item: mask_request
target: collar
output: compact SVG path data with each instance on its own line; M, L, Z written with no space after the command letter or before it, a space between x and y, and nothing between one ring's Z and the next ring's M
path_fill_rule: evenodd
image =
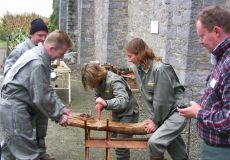
M217 63L217 59L215 55L211 54L211 63L212 65L216 65Z
M29 46L29 48L31 48L35 47L35 45L32 41L30 37L27 37L25 41L26 41Z
M145 70L141 64L137 64L139 65L136 65L138 70L141 71L146 72L144 73L148 73L148 72L150 68L150 67L146 69Z
M219 60L227 49L230 48L230 37L227 38L222 42L218 45L217 46L213 51L212 53L216 58L217 61L219 61Z
M38 44L39 49L43 52L39 52L43 55L39 55L46 61L44 62L47 62L50 66L51 60L47 52L41 42L39 43Z

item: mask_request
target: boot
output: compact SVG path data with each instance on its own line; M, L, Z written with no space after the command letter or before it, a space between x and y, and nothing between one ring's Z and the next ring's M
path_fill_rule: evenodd
M55 160L55 158L46 153L43 157L40 158L40 160Z
M160 156L156 157L151 157L151 159L149 160L164 160L164 157L162 156L158 157Z

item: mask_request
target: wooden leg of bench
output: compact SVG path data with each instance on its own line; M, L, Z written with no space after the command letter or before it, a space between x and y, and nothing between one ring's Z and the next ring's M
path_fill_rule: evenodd
M89 160L89 147L85 147L85 160Z
M110 158L110 149L108 148L106 148L106 160L109 160Z
M85 143L86 145L86 141L90 139L90 131L91 130L87 129L87 121L83 122L85 123ZM89 160L89 146L88 148L85 144L85 160Z

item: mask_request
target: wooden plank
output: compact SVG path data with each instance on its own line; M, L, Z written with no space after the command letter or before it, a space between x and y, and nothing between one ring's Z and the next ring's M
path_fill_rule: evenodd
M103 148L139 148L146 149L147 147L147 142L149 141L145 140L137 141L138 140L133 140L129 141L125 140L117 140L119 141L114 140L110 141L112 140L107 141L102 139L98 139L90 140L90 139L85 141L85 147Z

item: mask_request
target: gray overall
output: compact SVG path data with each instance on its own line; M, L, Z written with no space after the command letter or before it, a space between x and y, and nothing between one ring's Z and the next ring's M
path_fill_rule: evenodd
M52 118L53 120L57 122L61 119L63 112L64 105L53 90L50 85L49 77L50 73L49 67L50 61L48 56L43 47L41 45L28 51L28 55L23 54L7 73L4 79L3 84L1 89L0 108L0 120L3 133L3 141L1 145L2 149L2 153L1 160L36 160L41 156L41 151L38 147L41 142L35 141L33 131L34 125L39 120L40 124L37 124L44 133L40 132L40 136L46 134L47 123L43 123L47 121L48 117ZM44 129L40 125L42 122Z
M37 114L37 118L36 119L34 119L38 121L34 121L33 125L34 129L34 137L37 142L38 147L40 151L40 157L42 157L46 152L46 148L45 139L47 131L48 119L48 118L43 115L44 114L38 112ZM29 37L27 37L24 42L23 42L19 44L15 47L7 58L4 65L4 75L6 75L6 74L13 65L26 51L31 49L36 46L34 44Z

